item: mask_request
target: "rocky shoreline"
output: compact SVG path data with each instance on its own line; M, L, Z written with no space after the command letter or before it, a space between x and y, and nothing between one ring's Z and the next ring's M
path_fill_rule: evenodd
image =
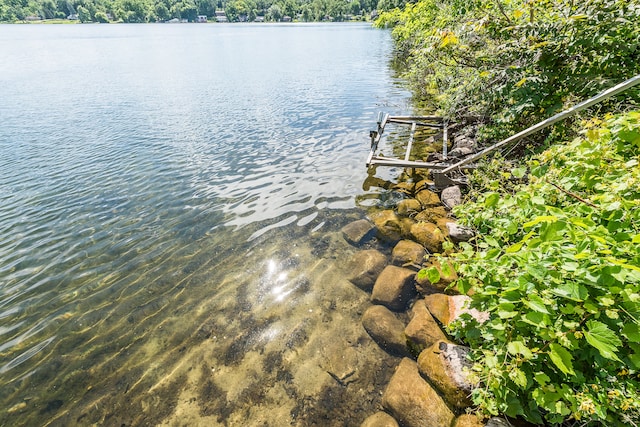
M373 340L385 351L401 359L382 396L382 406L384 410L371 415L362 423L360 427L425 426L443 427L499 426L508 425L502 418L483 419L464 411L472 406L469 394L477 385L469 371L468 348L454 343L446 333L445 327L466 312L481 322L488 319L488 314L467 307L470 296L459 294L451 284L458 278L452 265L443 266L433 254L443 254L443 245L447 240L454 243L470 240L474 235L473 230L457 225L449 210L461 203L461 189L457 186L447 187L439 195L428 175L413 175L390 189L401 194L401 199L394 207L370 213L369 218L355 221L343 227L342 233L345 240L359 249L346 264L345 273L352 284L369 293L372 304L362 316L362 324ZM435 267L439 273L437 280L431 281L425 269Z

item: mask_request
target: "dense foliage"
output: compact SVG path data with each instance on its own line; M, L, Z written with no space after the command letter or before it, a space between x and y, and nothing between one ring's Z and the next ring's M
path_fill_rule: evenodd
M593 119L581 136L566 144L558 144L529 161L528 168L521 167L512 169L510 187L487 183L495 188L479 195L476 201L459 206L455 212L461 221L476 228L480 235L474 242L462 244L456 265L461 277L457 284L464 293L473 288L473 306L491 313L490 321L480 324L469 317L453 327L452 332L471 347L475 362L474 371L482 385L473 394L474 402L486 413L525 417L531 422L557 424L576 419L581 426L593 421L608 426L636 425L640 424L640 112L632 112L600 123Z
M503 0L490 1L470 0L421 0L407 5L404 9L394 9L382 14L377 22L378 26L392 26L399 56L419 100L426 102L448 117L470 116L485 124L483 137L496 139L510 135L608 87L640 73L640 2L633 0ZM639 91L626 92L625 105L618 105L613 101L601 107L603 112L636 105L640 98Z
M166 21L174 18L185 19L191 22L195 21L198 15L207 15L211 21L217 11L225 11L227 19L231 22L240 21L252 21L258 16L262 16L267 21L279 21L286 16L304 21L319 21L324 20L341 21L352 17L368 15L376 6L378 0L0 0L0 22L13 22L36 18L43 19L65 19L71 15L76 15L81 22L147 22ZM388 3L390 0L381 0Z

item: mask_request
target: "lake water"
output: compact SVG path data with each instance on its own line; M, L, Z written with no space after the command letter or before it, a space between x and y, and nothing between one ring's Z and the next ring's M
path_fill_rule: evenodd
M369 296L347 282L339 266L354 252L339 233L345 223L364 217L366 207L377 204L375 189L365 184L368 135L379 110L410 113L409 94L398 84L388 66L392 45L389 33L364 24L264 25L1 25L0 37L0 426L103 425L354 426L379 408L380 394L396 362L373 344L359 322Z

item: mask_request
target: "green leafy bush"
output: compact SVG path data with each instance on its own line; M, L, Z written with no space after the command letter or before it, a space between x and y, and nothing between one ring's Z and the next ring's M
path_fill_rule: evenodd
M480 194L476 201L457 207L455 212L460 221L477 229L480 235L473 243L460 244L462 251L457 254L458 288L464 292L473 289L472 306L490 313L490 320L480 325L470 317L454 325L450 332L473 348L474 371L483 385L473 393L474 402L486 413L523 417L535 423L559 424L572 420L599 423L606 426L639 425L640 414L640 111L600 121L592 120L586 124L581 136L570 142L554 146L529 162L529 183L513 185L508 192L497 188ZM519 168L512 175L523 176L524 170Z
M377 23L381 26L393 26L393 37L417 99L431 105L448 117L472 116L486 124L481 135L487 139L502 139L617 83L640 73L640 4L635 0L501 0L488 2L451 0L422 0L403 8L383 13ZM601 112L625 110L638 103L640 96L637 90L628 92L624 102L612 101L601 106Z

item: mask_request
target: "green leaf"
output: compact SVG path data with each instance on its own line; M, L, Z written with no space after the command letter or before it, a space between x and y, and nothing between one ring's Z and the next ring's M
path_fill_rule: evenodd
M484 203L486 208L492 207L496 205L500 199L500 195L497 193L489 193L486 198Z
M600 355L605 358L620 361L616 353L618 349L622 344L621 340L610 330L606 324L593 320L587 321L587 330L583 332L588 343L599 351Z
M543 300L538 295L532 294L528 296L528 300L526 299L522 302L529 308L540 313L551 314L548 310Z
M441 280L440 274L436 267L430 266L432 267L427 268L426 270L426 274L429 281L433 284L437 283Z
M527 385L527 378L524 372L518 368L514 368L509 374L509 376L514 383L520 387L520 388L525 389Z
M533 354L529 348L521 341L512 341L507 344L507 350L510 354L515 355L522 355L526 359L531 359L533 356Z
M551 292L559 296L567 298L574 301L583 301L588 295L587 289L583 286L574 282L569 282L561 285L555 288L551 289Z
M549 347L550 349L549 355L551 360L554 364L559 369L566 375L570 375L574 376L575 374L572 363L572 356L570 352L560 345L556 343L551 343Z
M532 227L540 223L549 223L557 221L558 218L555 216L551 216L548 215L544 216L539 216L528 222L524 224L523 223L523 228L527 229Z
M637 343L640 343L640 326L636 323L628 323L623 327L622 334L626 336L629 341Z

